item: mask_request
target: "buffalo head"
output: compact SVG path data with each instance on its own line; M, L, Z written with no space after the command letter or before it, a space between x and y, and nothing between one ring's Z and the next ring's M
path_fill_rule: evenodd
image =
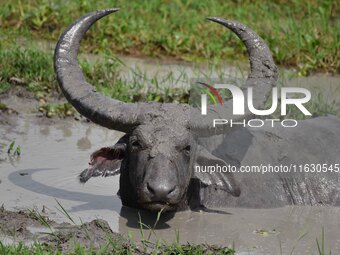
M175 210L184 208L188 206L188 191L193 180L198 181L202 185L213 185L217 188L225 190L235 196L240 195L240 190L233 177L232 173L221 173L212 175L194 172L194 165L226 165L227 163L211 154L196 142L197 135L204 136L219 134L229 131L225 127L211 128L212 119L219 118L232 110L229 103L218 107L209 107L207 116L202 116L199 110L186 104L164 103L125 103L104 96L97 92L93 86L86 82L77 62L77 55L81 39L94 22L119 9L107 9L94 12L82 17L66 29L61 36L55 49L54 62L58 81L63 92L68 101L83 115L95 123L110 129L121 131L126 133L114 146L100 149L91 155L90 167L81 173L80 178L81 182L85 182L93 176L110 176L120 173L120 196L124 205L143 208L154 211L159 210ZM276 81L276 68L268 48L264 41L248 28L238 22L228 21L218 18L208 18L230 29L244 42L250 57L251 71L245 86L261 87L256 90L254 95L258 102L253 104L259 108L263 105L270 90Z

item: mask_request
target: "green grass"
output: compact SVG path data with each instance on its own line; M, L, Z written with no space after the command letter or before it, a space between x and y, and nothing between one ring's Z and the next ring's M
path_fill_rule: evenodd
M176 235L176 241L170 244L163 240L158 238L154 230L160 219L162 211L159 211L157 217L153 226L151 227L143 223L139 215L140 232L142 237L141 242L134 242L132 236L124 241L117 240L113 240L109 233L107 235L107 241L98 248L86 247L79 243L75 243L74 247L63 252L60 248L45 243L35 242L30 245L26 245L22 242L10 245L3 243L0 239L0 255L24 255L28 254L41 255L58 255L67 254L71 255L118 254L162 254L167 255L184 254L182 255L191 254L202 254L231 255L235 254L235 250L232 248L213 245L201 244L197 245L191 244L182 245L179 241L179 234ZM36 210L28 210L31 217L39 222L43 226L50 230L48 234L54 237L58 242L62 242L63 237L59 236L50 223L49 219ZM57 209L75 226L77 225L72 217L60 203L56 200L58 205ZM155 243L150 240L152 234L158 239ZM144 233L145 229L149 231L148 238ZM92 239L89 235L87 239ZM71 238L69 234L67 238ZM86 231L86 228L82 230Z
M317 237L316 240L318 252L319 255L331 255L332 253L330 249L329 253L326 252L325 243L325 237L324 228L322 228L321 238L319 239L321 239L320 241Z
M10 36L7 41L0 41L0 93L6 91L15 86L21 86L32 92L37 100L37 109L48 117L52 117L56 115L63 116L72 116L76 114L74 108L68 103L55 101L55 98L61 93L57 84L53 68L52 52L41 50L36 43L29 42L19 46L15 44L15 39ZM187 88L173 88L171 89L160 85L165 83L174 84L180 79L188 84L194 82L184 73L177 77L172 73L163 77L149 77L144 73L137 69L130 69L133 78L128 80L119 74L121 69L124 65L120 60L109 54L96 62L90 62L82 57L80 61L83 71L88 81L96 87L98 91L110 97L127 102L147 101L164 102L172 102L189 103L189 92ZM331 114L340 116L340 108L338 103L331 101L324 96L324 92L321 88L312 90L312 100L305 106L310 110L314 117ZM222 82L225 78L230 82L240 85L241 79L236 79L229 77L224 77L223 73L219 73L217 67L211 66L212 70L207 70L206 73L199 72L193 76L201 77L205 80L210 81L211 72L215 71ZM288 106L288 118L304 119L305 117L297 108ZM278 84L279 88L287 77L281 74L281 79ZM0 104L0 110L5 111L8 107L4 104ZM279 117L278 112L272 116ZM336 95L340 91L334 91ZM270 107L270 99L267 106ZM191 98L194 93L190 93ZM198 85L198 89L202 88Z
M6 104L0 103L0 111L4 111L8 110L8 108Z
M17 46L13 40L9 41L0 41L0 92L4 92L10 88L16 83L12 78L20 78L20 85L25 85L27 89L33 92L50 92L51 89L56 89L56 84L54 81L54 75L52 65L51 57L47 54L35 48L24 49Z
M16 149L15 146L15 141L12 141L8 147L7 154L9 155L20 157L21 153L21 149L20 145L16 145Z
M236 61L244 59L245 50L240 41L234 39L234 35L218 25L204 19L209 16L219 16L224 18L237 20L246 24L257 32L268 44L273 53L276 62L280 65L295 67L303 75L307 75L312 71L339 72L340 52L340 20L338 14L340 10L339 2L332 0L305 0L225 1L221 0L217 1L168 0L130 1L118 0L113 2L109 0L98 1L92 0L59 1L53 0L14 0L4 1L0 8L0 27L5 31L19 35L31 35L40 40L45 39L55 42L63 30L76 19L88 12L98 9L113 7L120 7L121 11L103 19L94 26L89 32L83 47L85 51L95 53L99 52L129 54L143 56L170 57L192 61L197 60L221 60Z
M147 254L137 248L127 245L121 245L114 243L109 242L98 250L94 250L88 247L84 247L79 244L72 250L67 252L63 252L54 248L43 245L45 244L36 243L30 246L26 246L22 243L15 245L5 245L0 240L0 255L67 255L92 255L99 254L97 255L115 254L120 255L141 254L146 254L181 255L190 255L194 254L201 255L209 254L213 255L232 255L236 253L233 250L226 247L211 247L204 245L174 245L158 247L157 249L150 250Z
M208 255L235 255L235 249L234 244L230 247L226 247L214 245L202 244L180 244L180 233L175 230L176 238L171 244L158 236L155 230L163 212L161 209L156 216L154 224L150 226L144 223L138 212L141 240L139 241L134 241L133 237L129 231L128 238L113 238L111 231L108 231L108 225L98 219L96 223L101 225L98 227L106 231L106 237L104 242L100 242L101 244L94 247L92 243L85 246L77 241L78 236L77 232L64 233L59 232L60 226L53 227L52 224L55 224L35 209L28 209L28 215L50 231L42 234L48 234L53 238L45 243L36 241L30 245L26 245L22 242L10 244L6 244L0 239L0 255L24 255L28 254L41 255L61 255L66 254L70 255L119 254L145 254L184 255L189 254ZM321 237L316 239L315 251L319 255L332 255L331 250L326 253L325 236L324 228L322 228ZM58 200L56 200L57 205L56 207L74 227L82 229L82 231L88 231L80 218L82 225L77 225L70 213L64 208ZM289 254L294 254L295 249L301 241L307 236L308 232L303 232L298 238L291 248ZM60 244L73 239L73 246L65 246L67 251L62 251ZM0 229L1 238L3 234L8 235L8 231L2 232L4 229ZM281 240L279 243L280 254L283 254ZM91 241L92 237L87 233L86 238ZM157 241L150 240L153 235ZM15 241L15 232L13 235ZM57 244L53 243L57 240ZM2 210L5 210L2 205Z
M191 244L182 245L177 242L170 244L153 244L149 241L148 243L151 248L139 247L135 242L125 243L116 242L108 238L107 243L98 249L94 249L90 247L85 247L80 244L76 244L74 248L66 252L63 252L56 248L37 242L31 245L25 246L22 242L16 245L6 245L0 241L0 255L53 255L92 255L96 254L100 255L111 254L119 254L123 255L134 254L150 254L177 255L175 254L188 255L194 254L201 255L205 254L226 255L231 255L235 254L235 250L232 248L215 246L205 245L189 245ZM322 229L321 238L316 240L316 254L321 255L331 255L332 251L326 252L325 243L325 238L324 229ZM306 234L305 232L297 241L296 245L291 250L290 254L294 254L295 247L298 243ZM147 243L145 239L143 243ZM282 249L280 253L282 255Z
M74 109L67 103L54 102L51 100L61 93L55 78L53 67L53 53L41 50L35 43L25 43L21 46L16 45L14 37L9 36L7 41L0 41L0 93L4 93L15 86L21 86L32 92L36 99L40 101L39 111L43 112L47 117L51 117L55 115L66 116L70 116L75 113ZM103 94L126 102L146 101L167 102L187 102L188 96L188 91L181 89L170 89L166 88L160 89L158 78L150 78L137 70L133 70L133 81L128 81L118 75L123 64L120 60L110 55L106 55L103 60L91 63L86 60L81 60L81 65L84 73L88 81L92 84ZM162 83L176 79L170 75L162 80ZM6 106L2 103L0 110L5 110Z
M52 93L60 92L59 88L55 79L53 67L53 57L52 52L47 52L38 48L39 46L34 43L28 43L18 47L12 37L9 41L0 41L0 93L5 92L12 87L19 84L35 94L38 99L43 98ZM170 102L176 100L182 103L188 91L175 89L170 90L165 88L161 89L159 85L160 81L156 77L150 78L138 70L132 70L134 78L131 82L119 76L120 69L124 64L118 59L111 55L104 55L103 60L93 63L83 59L79 62L88 81L96 87L103 94L126 102L145 101ZM162 79L163 84L170 81L175 82L174 77L170 75Z

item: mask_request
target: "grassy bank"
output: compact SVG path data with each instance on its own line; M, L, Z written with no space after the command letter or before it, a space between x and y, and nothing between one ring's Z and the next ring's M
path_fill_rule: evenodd
M255 30L269 45L272 51L276 62L280 65L296 67L302 75L306 75L312 71L339 72L340 53L339 49L340 27L339 15L340 7L338 1L326 0L309 0L221 1L210 1L206 0L198 1L160 1L156 0L142 1L128 1L118 0L113 2L109 0L100 1L88 0L63 1L45 0L32 0L28 1L15 0L4 1L0 8L0 26L3 30L22 35L32 35L36 38L56 41L62 30L76 19L88 12L98 9L110 7L119 7L123 10L100 21L89 31L84 48L88 52L111 52L144 56L169 57L187 60L225 60L236 61L244 58L245 50L232 34L220 26L203 19L209 16L218 16L229 19L234 19L244 23Z
M224 246L206 244L183 244L180 241L180 232L175 230L175 240L168 242L156 233L156 227L160 220L162 212L160 210L156 216L153 226L145 224L139 213L139 222L140 237L137 242L130 231L127 235L123 235L113 232L110 228L108 222L98 219L88 222L84 222L80 219L81 224L77 225L78 220L74 219L56 199L58 204L57 209L64 215L67 222L59 223L52 220L44 213L40 213L40 210L32 209L17 212L5 210L4 206L0 207L0 215L4 220L0 222L0 255L27 255L31 254L40 255L93 255L120 254L143 255L150 254L155 255L159 254L170 255L188 255L192 254L199 255L235 255L235 245ZM315 239L315 247L312 254L325 255L332 254L325 242L325 231L322 227L321 235L317 235ZM295 250L308 234L308 232L302 232L291 247L285 247L283 253L282 241L280 237L279 240L277 254L294 254ZM268 238L268 231L260 228L256 233ZM31 233L30 227L40 229L38 232ZM252 250L260 252L259 247L254 247L249 249L249 253Z
M151 254L158 255L156 254L171 255L179 254L184 255L193 255L191 254L200 255L208 254L221 255L231 255L235 254L234 250L228 248L218 247L213 247L206 245L172 245L160 247L154 249L150 249L146 252L133 246L125 245L117 245L117 243L110 243L110 242L99 250L95 250L88 247L85 247L79 244L74 249L67 252L63 252L53 248L43 245L45 244L36 243L33 245L27 247L22 244L16 245L3 245L0 241L0 255L32 255L30 254L39 255L107 255L111 254L124 255L138 255Z
M10 34L7 41L0 41L0 95L16 87L22 87L31 92L33 96L39 103L36 108L45 113L49 117L56 115L64 116L67 115L73 115L76 111L67 103L61 103L55 100L61 93L55 77L53 66L53 53L41 50L37 44L33 42L24 42L21 46L16 45L16 39ZM178 88L172 89L159 87L159 81L155 78L146 77L144 73L139 73L138 70L133 70L133 80L127 80L119 76L120 71L124 64L118 59L110 55L112 57L103 57L103 61L91 62L84 60L80 61L82 69L88 81L96 87L98 91L107 96L127 102L145 101L168 102L179 102L184 103L188 101L188 90ZM0 111L8 109L5 104L0 104ZM161 81L175 79L170 74L168 77Z
M60 97L61 93L55 78L53 67L53 53L50 51L43 51L36 43L28 41L24 42L19 47L16 43L16 38L9 36L7 41L0 41L0 95L13 88L18 87L24 88L32 93L33 97L37 100L37 109L48 117L56 115L62 116L73 116L76 112L68 103L55 100ZM88 81L96 87L98 91L110 97L126 102L148 101L163 102L173 102L188 103L189 99L189 88L172 88L165 86L159 86L164 83L176 84L178 78L171 72L163 77L149 77L145 74L135 69L130 69L131 77L128 79L120 75L124 64L112 55L108 54L103 57L101 61L94 62L90 62L82 58L80 61L83 71ZM312 93L312 99L307 105L314 117L331 114L340 116L340 110L338 102L330 100L324 95L325 91L315 89ZM291 111L289 107L289 117L300 119L306 118L294 106ZM212 69L204 73L200 71L193 77L205 77L209 80ZM183 74L179 79L187 84L191 83L190 77ZM7 111L7 106L0 102L0 111ZM278 86L285 82L286 77L282 74ZM334 91L334 93L339 93L339 91Z
M85 75L88 81L96 87L98 91L107 96L127 102L145 101L168 102L178 101L179 102L187 102L187 96L188 92L183 89L178 89L160 88L159 83L164 83L168 82L175 83L175 77L170 74L163 77L161 82L157 77L150 77L136 69L130 69L133 78L128 80L120 76L120 71L124 67L124 63L119 59L110 54L108 55L103 54L100 61L89 61L85 59L80 60L80 64ZM0 93L5 92L15 85L23 86L28 90L34 93L37 98L39 98L60 92L55 76L53 65L53 52L40 49L38 44L27 40L22 42L21 45L17 45L16 38L12 35L8 35L8 40L4 41L0 41Z
M58 205L57 209L63 214L70 223L65 223L59 224L53 221L35 209L24 211L14 212L5 210L3 206L0 209L0 215L5 220L0 222L0 255L24 255L28 254L43 255L59 255L66 254L70 255L119 254L129 254L133 255L156 254L172 255L177 254L203 254L230 255L236 254L234 249L225 246L221 246L204 244L181 244L178 231L176 234L176 239L172 242L168 242L157 236L155 228L161 216L161 210L155 218L155 222L153 227L143 223L141 218L139 218L140 230L141 237L140 241L135 241L131 233L127 236L112 232L107 222L99 219L84 223L81 219L81 224L77 225L75 221L57 200ZM27 229L29 227L37 227L43 230L33 234ZM2 241L5 236L7 239L6 244ZM151 236L156 237L156 241L152 241Z

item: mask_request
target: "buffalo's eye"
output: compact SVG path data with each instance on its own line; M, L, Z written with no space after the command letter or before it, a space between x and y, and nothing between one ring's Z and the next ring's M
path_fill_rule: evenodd
M134 149L140 149L142 147L140 142L138 141L136 137L132 137L130 140L130 144L133 150Z
M134 147L140 147L140 145L139 141L135 140L136 141L133 141L131 145Z

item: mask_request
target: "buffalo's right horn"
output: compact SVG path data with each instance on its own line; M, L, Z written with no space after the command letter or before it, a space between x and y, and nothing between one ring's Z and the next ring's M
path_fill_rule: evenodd
M54 66L59 84L67 100L75 107L78 112L95 123L108 128L125 132L129 131L139 124L137 119L140 110L138 104L134 104L124 103L104 96L96 91L93 86L86 82L83 74L77 62L77 56L81 40L86 32L91 26L94 23L101 18L111 13L118 11L120 9L106 9L87 14L76 21L67 28L60 37L55 49L54 60Z

